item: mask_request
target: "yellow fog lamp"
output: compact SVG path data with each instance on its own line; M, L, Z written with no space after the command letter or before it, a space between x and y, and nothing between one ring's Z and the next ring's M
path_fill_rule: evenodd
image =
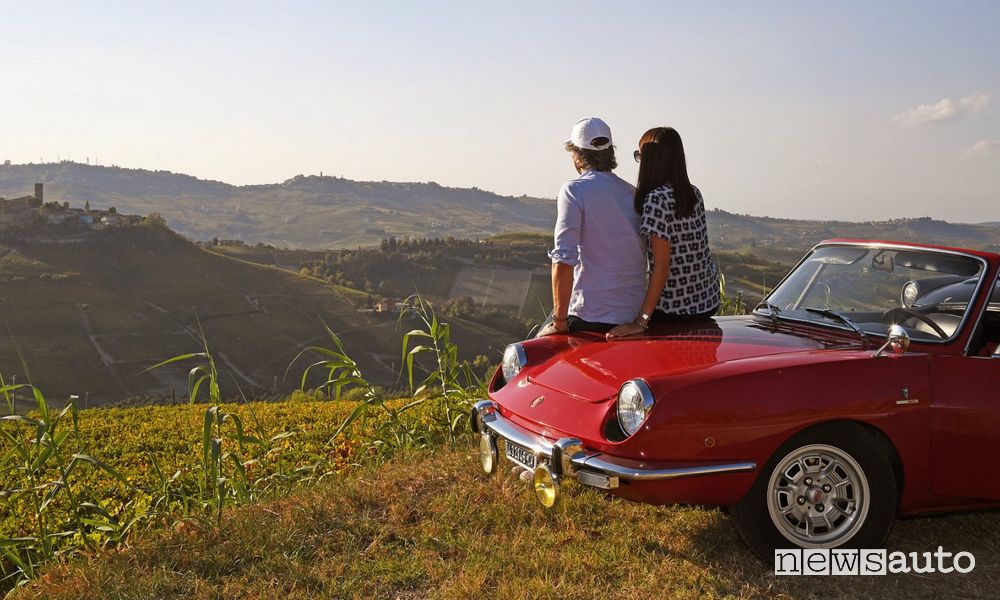
M544 508L549 508L553 507L557 500L559 495L559 480L547 464L543 464L536 467L533 473L533 488L537 498Z
M489 475L495 473L497 469L498 459L498 450L496 442L493 436L488 433L484 432L481 436L479 445L481 466L484 472Z

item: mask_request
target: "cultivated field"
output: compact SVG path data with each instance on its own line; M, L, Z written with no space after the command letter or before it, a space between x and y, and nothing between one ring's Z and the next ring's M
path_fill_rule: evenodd
M472 297L477 305L513 307L520 310L526 301L531 284L532 274L531 270L499 267L465 267L458 273L452 286L449 298Z
M182 396L187 386L187 372L182 366L141 374L146 367L171 356L200 349L201 326L215 355L231 375L221 383L227 396L235 396L239 389L250 395L290 392L297 382L282 379L289 362L302 348L326 338L322 322L328 323L357 357L367 377L382 386L399 387L399 343L406 323L397 324L397 315L365 311L368 295L280 269L214 253L186 242L162 227L145 226L101 233L76 244L32 244L18 249L22 256L0 258L11 272L0 294L0 372L10 381L37 383L55 402L76 394L89 406L119 402L133 396ZM469 359L482 353L496 361L511 336L488 327L452 318L453 329ZM66 280L41 277L29 269L49 273L72 273Z

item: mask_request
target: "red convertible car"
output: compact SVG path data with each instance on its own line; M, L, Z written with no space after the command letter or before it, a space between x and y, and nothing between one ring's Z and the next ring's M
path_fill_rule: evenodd
M531 473L535 494L545 507L554 505L567 479L641 502L727 506L741 537L759 556L770 559L775 548L881 547L896 516L1000 506L1000 310L996 295L1000 255L970 250L859 240L834 240L817 244L749 316L715 318L702 323L654 325L646 336L609 342L602 335L582 333L536 339L510 345L489 386L489 398L474 405L471 424L480 435L480 459L485 473L496 473L502 458Z

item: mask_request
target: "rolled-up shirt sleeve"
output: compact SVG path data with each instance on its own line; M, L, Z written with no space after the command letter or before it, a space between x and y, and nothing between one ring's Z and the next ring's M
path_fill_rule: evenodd
M568 184L561 188L557 201L557 216L554 234L554 248L547 253L553 263L560 263L575 266L579 261L579 251L580 235L583 218L583 211L578 199L574 198Z

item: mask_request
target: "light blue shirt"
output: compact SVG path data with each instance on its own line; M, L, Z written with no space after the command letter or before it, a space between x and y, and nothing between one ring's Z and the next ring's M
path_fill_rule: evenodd
M574 282L568 312L586 321L617 324L630 322L638 316L647 285L647 267L644 243L639 233L640 217L634 210L634 187L612 173L588 170L575 179L565 183L559 192L553 249L549 253L552 262L574 266Z

